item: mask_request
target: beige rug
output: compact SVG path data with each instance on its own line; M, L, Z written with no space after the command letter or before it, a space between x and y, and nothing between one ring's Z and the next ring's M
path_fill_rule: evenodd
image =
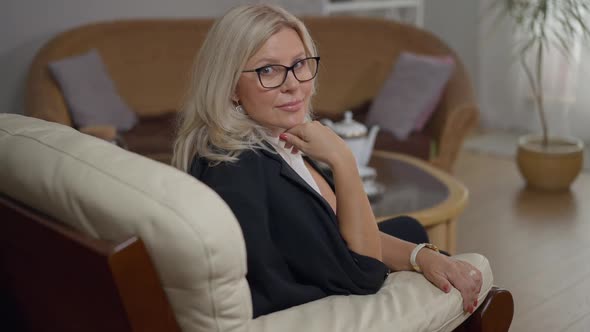
M473 152L487 154L505 158L512 158L515 156L517 147L516 143L520 134L501 132L491 132L489 133L477 134L472 136L467 139L464 145L465 149ZM590 172L590 142L585 142L584 159L584 163L583 170L586 172Z

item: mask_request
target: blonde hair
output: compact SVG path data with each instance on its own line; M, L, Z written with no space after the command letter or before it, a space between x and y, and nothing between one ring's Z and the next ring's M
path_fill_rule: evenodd
M247 149L268 149L262 142L269 137L269 131L242 113L236 111L231 98L235 90L241 73L246 63L263 45L271 36L283 28L290 28L297 32L303 43L307 56L316 56L316 48L304 24L297 18L282 8L272 5L259 4L238 6L232 9L214 23L206 38L194 63L190 86L179 116L179 124L175 141L172 162L174 167L187 172L194 156L206 157L212 165L222 162L235 162L240 153ZM311 119L311 105L307 105L306 122ZM315 92L315 82L313 86Z

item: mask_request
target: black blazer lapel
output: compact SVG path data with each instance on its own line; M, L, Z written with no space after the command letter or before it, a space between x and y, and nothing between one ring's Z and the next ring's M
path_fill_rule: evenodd
M292 169L290 165L277 153L272 153L265 150L261 150L263 154L280 163L281 167L280 175L287 179L303 189L313 196L328 212L331 217L333 221L337 223L337 219L335 214L333 210L327 201L314 189ZM333 182L330 178L325 176L325 173L319 172L326 180L330 186L334 189ZM317 165L313 164L312 165L317 171L318 169ZM305 159L309 160L306 156ZM275 148L271 146L274 149Z

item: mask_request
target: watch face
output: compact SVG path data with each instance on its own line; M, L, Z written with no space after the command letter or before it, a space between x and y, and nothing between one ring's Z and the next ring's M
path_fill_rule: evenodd
M429 243L430 244L426 244L426 247L429 249L433 250L437 252L439 252L439 248L438 247L434 245Z

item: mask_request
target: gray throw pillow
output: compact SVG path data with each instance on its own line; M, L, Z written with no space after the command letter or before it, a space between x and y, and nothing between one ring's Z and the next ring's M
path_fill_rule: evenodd
M88 126L105 125L115 126L120 131L127 131L137 123L137 117L117 92L115 87L97 50L94 49L84 54L70 57L49 63L49 70L60 86L69 109L75 126L80 128Z
M454 68L454 62L450 56L438 57L419 55L403 52L399 57L392 71L378 94L375 98L368 113L366 124L371 125L379 125L382 129L390 131L398 140L406 140L412 131L421 131L435 109Z

